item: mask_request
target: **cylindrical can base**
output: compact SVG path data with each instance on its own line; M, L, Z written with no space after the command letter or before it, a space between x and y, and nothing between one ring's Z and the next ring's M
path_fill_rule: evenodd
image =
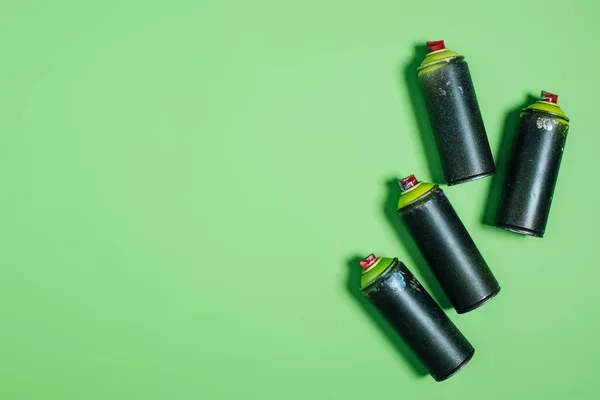
M491 296L497 292L500 286L471 237L442 190L436 186L418 199L398 210L404 221L415 243L455 309L459 312L465 312L473 308L484 299Z
M365 286L360 285L363 293L377 308L400 335L427 369L432 377L437 380L445 379L473 354L473 347L458 329L405 266L401 261L393 259L391 265L381 264L385 269L379 276Z
M463 57L454 57L445 62L418 70L418 75L430 121L439 157L446 181L449 185L462 183L482 177L496 169L468 66Z
M568 127L568 120L563 116L547 111L527 108L521 114L515 137L510 163L507 168L502 197L498 207L496 227L521 234L542 238L546 228L565 144Z
M440 382L446 380L454 375L467 365L474 355L475 350L474 348L470 355L467 356L457 367L452 370L447 374L442 376L434 376L434 379L438 382Z
M494 175L496 171L495 172L495 169L490 171L479 174L478 174L450 182L450 181L447 182L448 186L458 185L459 184L469 182L480 179L490 176Z
M536 231L529 229L508 224L501 223L497 223L495 227L509 231L517 233L531 236L541 238L543 237L543 232Z
M501 288L499 286L495 291L484 297L483 298L472 305L464 309L458 310L459 309L456 310L458 314L463 314L472 311L486 303L492 299L500 292Z

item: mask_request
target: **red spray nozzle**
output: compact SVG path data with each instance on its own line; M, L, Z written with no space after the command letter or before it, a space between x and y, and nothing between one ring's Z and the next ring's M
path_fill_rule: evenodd
M377 261L377 257L372 253L364 259L360 261L359 262L364 271L370 267Z
M438 40L440 41L429 41L428 40L427 45L429 52L431 52L444 49L446 48L443 40Z
M546 91L542 91L541 94L541 100L549 102L556 104L558 99L558 95Z
M398 180L398 182L402 192L404 192L417 185L419 182L414 175L415 174L412 174L400 180Z

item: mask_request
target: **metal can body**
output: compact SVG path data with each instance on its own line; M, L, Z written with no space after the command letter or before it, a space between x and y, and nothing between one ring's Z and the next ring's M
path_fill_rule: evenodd
M386 269L374 280L367 286L362 288L364 294L372 302L407 343L426 367L435 380L440 381L447 379L467 364L474 354L474 348L416 279L403 263L394 258Z
M430 185L426 187L420 186L412 188L424 192L404 206L399 205L398 212L404 221L414 241L439 282L446 295L458 313L465 313L480 306L495 296L500 290L499 284L458 216L442 190L436 185L422 183L418 185Z
M418 71L418 76L423 93L445 178L448 184L452 185L470 181L495 174L495 166L475 92L467 63L462 56L451 52L444 58L428 62L427 57Z
M526 108L521 115L513 149L512 158L507 171L502 198L498 211L496 225L500 228L519 233L543 238L549 216L551 204L557 180L569 125L567 118L548 111L530 108Z

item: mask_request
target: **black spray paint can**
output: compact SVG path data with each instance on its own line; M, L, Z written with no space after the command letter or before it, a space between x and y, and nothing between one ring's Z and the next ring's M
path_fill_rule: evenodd
M443 41L427 42L429 52L418 69L418 76L423 93L445 178L448 184L452 185L470 181L495 174L495 166L472 81L468 66L463 56L446 49Z
M398 213L404 221L422 255L432 270L448 298L458 313L465 313L480 306L495 296L500 290L499 284L469 234L442 190L436 185L424 182L418 182L414 175L410 176L399 181L402 191L398 204Z
M363 293L378 309L406 342L428 370L432 377L437 381L445 380L465 366L474 354L474 349L468 341L402 262L395 258L377 258L372 254L360 262L363 269L361 281L361 289Z
M496 226L514 232L539 237L543 237L548 219L554 191L558 175L569 126L569 120L557 103L558 96L544 91L540 100L524 109L521 114L513 147L512 156L506 175L502 198L499 207Z

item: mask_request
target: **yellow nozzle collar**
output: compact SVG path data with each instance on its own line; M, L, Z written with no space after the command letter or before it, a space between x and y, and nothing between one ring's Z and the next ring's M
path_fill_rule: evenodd
M412 203L417 200L423 196L428 192L436 186L431 183L425 182L421 182L406 191L401 193L400 199L399 199L397 208L398 210Z
M570 120L563 111L558 104L542 100L538 100L533 104L527 107L522 110L523 112L528 111L540 111L547 112L562 118L568 122Z
M463 56L450 50L446 48L446 49L437 50L429 53L426 56L419 67L418 66L417 71L420 71L432 65L443 62L447 62L455 58L463 57Z

